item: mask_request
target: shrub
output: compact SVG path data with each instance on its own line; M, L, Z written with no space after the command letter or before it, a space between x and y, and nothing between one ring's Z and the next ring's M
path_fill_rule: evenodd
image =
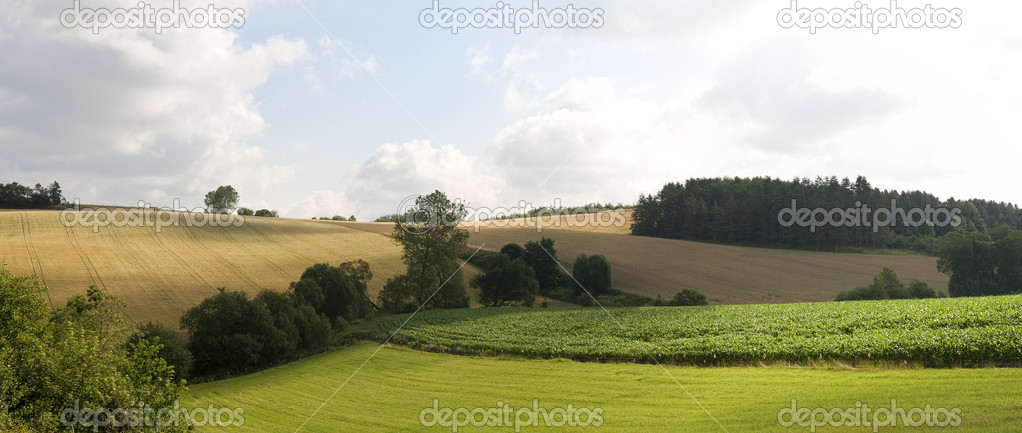
M495 256L485 272L473 278L470 284L480 290L480 301L485 305L497 307L509 304L516 304L526 306L533 306L539 285L535 277L533 269L521 259L513 259L508 255L500 254Z
M577 293L583 293L587 292L595 297L610 293L612 286L611 266L605 257L601 255L586 256L585 254L581 254L576 260L573 269L572 275L577 283L575 287Z
M670 305L675 306L693 306L708 305L707 297L703 294L693 289L683 289L674 296L670 302Z
M159 347L157 355L164 360L168 366L174 368L174 379L182 379L188 377L192 362L192 355L185 343L180 337L177 331L173 330L166 326L152 322L148 322L138 328L128 341L129 346L135 345L141 340L146 340L153 345Z

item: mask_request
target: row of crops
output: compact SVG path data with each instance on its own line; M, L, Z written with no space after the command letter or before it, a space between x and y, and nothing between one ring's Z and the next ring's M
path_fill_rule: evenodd
M679 307L545 309L486 309L425 311L412 316L398 316L380 324L387 334L399 329L392 342L423 350L466 354L511 355L543 358L722 365L764 362L864 361L921 363L929 366L1022 365L1022 296L829 303Z

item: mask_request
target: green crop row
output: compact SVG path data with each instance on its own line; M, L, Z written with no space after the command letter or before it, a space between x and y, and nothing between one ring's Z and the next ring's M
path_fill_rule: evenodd
M519 309L515 308L425 311L412 316L397 316L381 324L382 330L389 333L401 327L391 342L425 350L469 354L499 354L546 358L725 365L759 362L867 361L908 362L937 366L989 364L1022 365L1022 296L997 297L827 303L677 307L542 309Z

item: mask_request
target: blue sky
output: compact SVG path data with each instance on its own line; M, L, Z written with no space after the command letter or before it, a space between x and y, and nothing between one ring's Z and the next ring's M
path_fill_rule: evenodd
M852 177L861 174L883 188L928 190L942 197L977 197L1022 203L1016 177L1022 134L1014 125L1022 112L1022 33L1016 23L1022 8L1015 3L944 1L933 6L961 9L960 28L892 28L873 35L868 29L824 28L816 31L780 27L776 16L790 1L674 2L638 1L575 1L574 7L602 10L601 28L465 29L458 32L420 26L419 15L433 1L222 0L215 7L244 9L245 26L234 28L117 29L65 28L58 19L73 1L4 2L0 16L0 182L61 182L67 196L88 203L136 204L200 206L203 193L225 183L237 187L245 207L278 209L283 217L354 215L363 220L394 212L405 196L439 189L474 206L515 207L523 200L536 206L553 203L634 202L640 193L656 192L665 182L705 176ZM138 1L81 1L81 8L133 8ZM494 8L497 2L439 2L440 8ZM803 1L798 7L851 7L851 1ZM568 1L541 1L536 4L547 9L566 8ZM185 8L205 8L209 1L184 1ZM532 2L505 1L513 8L532 8ZM922 7L926 2L900 1L900 8ZM168 7L170 1L152 1L153 8Z

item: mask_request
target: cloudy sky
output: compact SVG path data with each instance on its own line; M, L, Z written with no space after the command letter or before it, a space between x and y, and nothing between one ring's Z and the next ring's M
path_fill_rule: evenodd
M1022 2L901 0L897 7L961 8L959 28L822 29L782 28L777 16L791 1L573 1L575 7L602 12L599 28L465 28L454 34L441 26L424 28L419 17L434 1L216 0L215 8L243 10L244 25L226 28L102 28L67 27L60 19L73 0L10 0L0 5L0 182L61 182L67 197L88 203L173 205L201 207L204 192L227 183L239 190L244 207L277 209L288 218L354 213L361 221L394 212L406 196L438 189L473 206L514 207L524 201L537 206L553 203L632 202L668 182L706 176L851 177L861 174L882 188L927 190L942 197L975 197L1022 203L1018 177L1022 142ZM438 8L567 8L567 1L443 2ZM82 0L78 8L138 8L139 1ZM855 1L799 1L799 8L852 8ZM182 0L182 8L205 9L211 2ZM150 1L155 10L172 5L170 1Z

